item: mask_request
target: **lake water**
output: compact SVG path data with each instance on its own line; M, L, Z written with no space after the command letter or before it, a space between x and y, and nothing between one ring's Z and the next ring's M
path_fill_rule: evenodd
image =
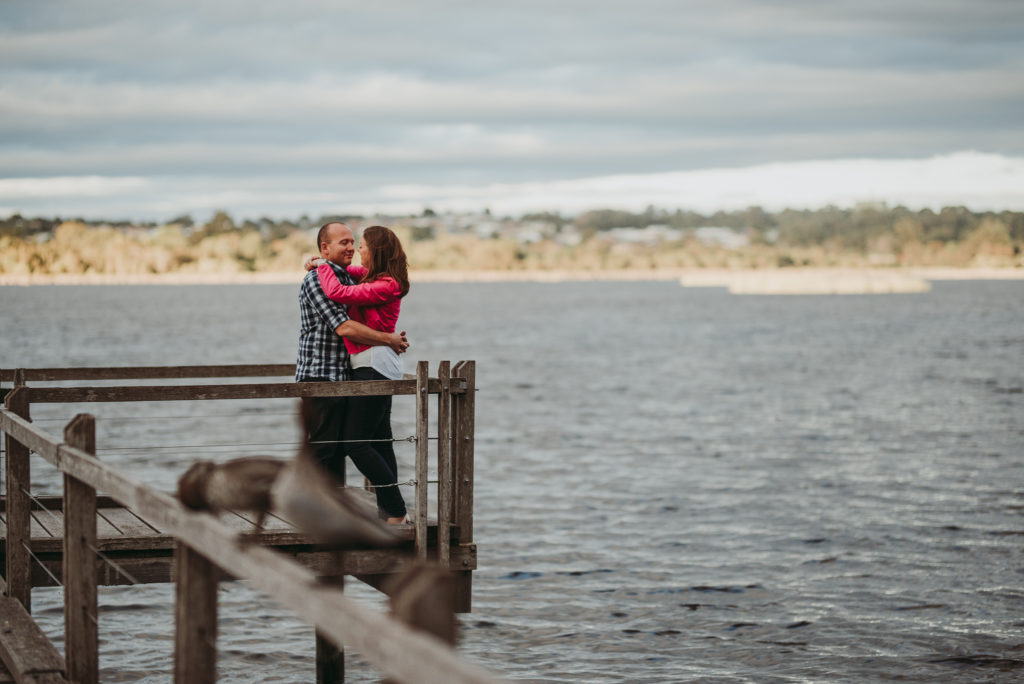
M718 682L1007 681L1024 677L1024 282L938 282L925 294L828 297L735 296L718 289L688 289L673 283L421 284L407 298L401 321L413 344L406 361L477 360L476 537L480 549L472 614L462 616L461 653L506 678L541 682ZM0 366L166 365L294 362L298 319L295 286L0 287ZM298 437L293 402L267 401L33 407L35 420L55 433L78 410L97 414L99 456L150 485L169 490L192 459L262 453L290 456ZM220 671L223 682L311 682L313 630L241 583L221 588ZM171 670L173 591L169 585L103 589L100 597L101 669L104 682L168 682ZM60 590L36 589L33 612L59 645L62 631ZM59 493L53 470L39 460L32 465L36 492ZM396 401L395 436L413 434L411 398ZM376 673L350 652L346 670L351 681L376 681ZM412 446L401 443L400 465L411 478ZM383 606L373 590L353 586L354 597Z

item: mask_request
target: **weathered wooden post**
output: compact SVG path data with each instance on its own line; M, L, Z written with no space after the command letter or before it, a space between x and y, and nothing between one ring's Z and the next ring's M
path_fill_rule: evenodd
M64 474L64 502L65 526L63 548L63 580L65 592L64 614L65 628L65 659L68 679L79 684L94 684L98 683L98 628L96 623L97 609L97 571L95 553L97 534L96 524L97 514L96 490L74 477ZM95 456L96 447L94 416L79 413L65 428L64 439L67 444Z
M316 636L316 684L342 684L345 680L344 650L337 645L331 640L317 631Z
M394 615L411 626L429 633L452 646L456 645L457 631L457 621L452 608L455 588L452 576L447 570L431 563L418 562L396 578L389 589L391 610Z
M437 538L438 562L440 566L447 569L450 563L452 496L452 477L450 444L451 424L450 420L451 408L451 377L449 361L440 361L438 375L440 385L437 414L438 436L437 452L438 474L438 507Z
M402 573L388 581L386 588L392 613L395 617L414 628L431 634L450 646L455 646L457 638L457 622L453 608L456 590L454 578L447 570L434 564L417 560ZM397 684L395 679L384 679L384 684Z
M177 684L215 684L216 676L217 594L220 570L215 564L178 539L175 550L175 564L176 576L174 680Z
M19 601L27 611L31 613L31 559L30 554L31 534L30 463L28 447L6 435L6 495L6 513L7 533L6 556L6 595ZM5 398L5 407L26 420L30 420L28 389L25 385L25 374L23 368L14 372L14 387Z
M316 629L316 684L343 684L345 676L344 647L336 643ZM339 574L333 576L320 578L322 583L336 586L340 592L344 590L344 574ZM340 567L341 555L337 559Z
M414 519L416 536L415 541L416 557L426 560L428 547L427 529L428 491L429 417L428 386L429 378L428 361L419 361L417 367L416 404L416 453L415 472L416 486L415 490Z
M462 380L464 393L455 396L451 418L452 428L452 461L456 490L454 500L454 521L458 528L458 542L460 546L473 546L473 504L475 401L475 361L460 361L452 371L452 377ZM455 607L456 612L471 612L472 571L460 568L450 568L456 578Z

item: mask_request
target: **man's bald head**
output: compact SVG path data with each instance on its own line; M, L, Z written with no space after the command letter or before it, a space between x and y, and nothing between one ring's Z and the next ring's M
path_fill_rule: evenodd
M342 222L333 222L323 225L318 234L318 248L321 257L346 269L351 263L355 253L355 245L353 233L350 227Z
M332 226L339 226L350 229L344 222L338 221L332 221L321 226L318 232L317 241L317 251L319 251L322 244L327 241L328 235Z

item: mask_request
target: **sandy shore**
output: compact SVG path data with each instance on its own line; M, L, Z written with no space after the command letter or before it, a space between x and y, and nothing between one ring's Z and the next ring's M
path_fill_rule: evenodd
M909 268L903 269L851 268L729 269L610 270L604 271L421 271L410 273L413 282L555 282L578 281L676 281L686 287L726 287L735 292L776 291L855 291L922 291L930 281L953 280L1024 280L1024 268ZM142 285L245 284L299 284L302 274L298 272L268 273L185 273L125 275L85 274L20 275L0 274L0 286L137 284Z
M733 294L776 295L823 295L917 293L930 291L932 281L953 280L993 280L1024 279L1024 269L934 269L824 268L792 268L737 271L689 272L680 276L680 283L687 287L724 287Z

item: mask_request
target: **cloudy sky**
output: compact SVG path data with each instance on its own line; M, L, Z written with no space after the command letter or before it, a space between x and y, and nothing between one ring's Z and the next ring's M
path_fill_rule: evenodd
M758 204L770 209L879 201L918 207L963 204L976 209L1024 208L1024 4L1018 0L671 0L504 2L175 1L171 2L5 2L0 5L0 214L154 219L226 209L238 218L388 211L491 209L498 214L547 209L571 213L592 207L726 209Z

